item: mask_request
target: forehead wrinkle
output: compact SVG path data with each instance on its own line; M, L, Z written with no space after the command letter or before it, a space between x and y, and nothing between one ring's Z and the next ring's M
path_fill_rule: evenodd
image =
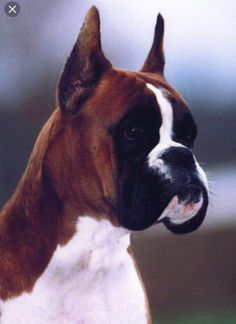
M86 104L86 112L91 118L96 117L102 121L106 124L110 124L115 123L122 118L127 113L140 103L148 100L148 98L153 97L153 102L155 96L152 92L151 96L150 93L146 86L145 82L136 76L134 73L116 69L113 69L104 77L98 85L93 94L89 99ZM97 105L101 108L96 109Z
M117 99L124 100L124 101L128 99L142 94L146 87L145 82L139 78L133 73L119 69L112 69L98 85L97 90L105 90L108 99L114 96Z

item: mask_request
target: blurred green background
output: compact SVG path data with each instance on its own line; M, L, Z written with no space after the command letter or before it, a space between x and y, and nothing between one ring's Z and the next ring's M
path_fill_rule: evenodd
M158 323L236 323L236 259L235 255L236 239L236 151L235 147L236 133L236 4L235 0L195 0L194 2L181 0L144 0L134 1L116 0L112 1L58 0L53 1L41 0L32 1L20 0L21 12L17 18L6 17L4 7L7 1L0 0L0 188L0 201L1 205L10 197L24 169L34 142L42 126L54 108L55 104L55 87L59 74L76 38L84 16L89 7L94 4L100 9L102 25L102 38L104 51L114 65L131 70L138 70L142 65L152 42L153 32L157 13L161 11L166 23L165 43L166 59L165 77L183 94L192 110L198 125L199 134L195 149L195 154L208 174L211 192L209 212L206 221L200 229L192 234L184 236L175 236L160 226L133 236L135 250L147 289L153 313Z

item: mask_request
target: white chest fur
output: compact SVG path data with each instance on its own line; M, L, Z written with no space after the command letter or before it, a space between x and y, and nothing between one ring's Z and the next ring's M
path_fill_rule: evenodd
M129 234L126 230L114 227L106 220L97 221L89 217L81 217L78 223L76 233L66 246L57 248L46 270L38 280L32 292L23 294L18 297L0 304L2 315L0 322L2 324L94 324L121 324L140 324L147 323L147 319L145 295L131 256L127 251L130 241Z

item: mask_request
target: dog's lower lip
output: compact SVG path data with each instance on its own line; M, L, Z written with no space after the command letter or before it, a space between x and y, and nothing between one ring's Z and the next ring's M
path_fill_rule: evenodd
M181 189L172 196L168 204L163 212L163 213L167 210L169 206L172 202L175 197L181 204L181 202L190 203L198 203L200 200L202 196L202 190L201 186L196 184L191 183L187 183L189 184L184 185ZM156 220L155 224L162 223L168 216L164 214L163 216L163 214Z

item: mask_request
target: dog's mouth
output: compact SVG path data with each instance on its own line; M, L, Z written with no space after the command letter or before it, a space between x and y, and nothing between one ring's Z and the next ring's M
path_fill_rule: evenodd
M204 218L207 205L207 194L203 187L198 185L192 184L188 184L181 188L179 192L171 199L167 206L158 219L157 223L163 222L166 226L170 230L175 233L182 233L189 232L195 229L200 225ZM197 215L197 222L193 220Z
M186 175L181 173L181 177L176 177L175 181L161 177L153 176L153 173L145 173L133 190L127 184L126 191L122 191L122 204L118 204L118 213L119 221L122 226L131 230L138 231L146 229L156 223L163 223L171 232L179 234L192 232L200 226L205 217L208 204L208 194L207 189L203 182L194 174Z

